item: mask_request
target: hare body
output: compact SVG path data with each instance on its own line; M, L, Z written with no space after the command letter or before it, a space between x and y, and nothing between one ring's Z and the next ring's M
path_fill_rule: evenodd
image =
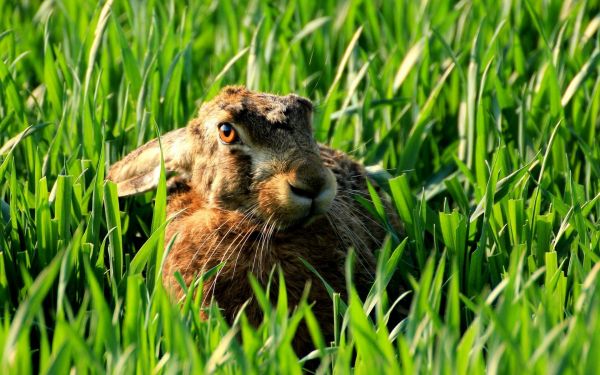
M249 301L244 311L250 322L256 325L261 322L262 314L247 278L250 272L265 285L273 267L278 266L284 272L289 306L294 307L299 302L307 283L311 282L308 300L314 303L313 310L326 338L332 338L333 333L332 300L320 279L301 260L310 263L335 291L344 293L346 288L344 267L348 250L351 246L359 253L354 280L356 287L365 292L371 284L375 268L375 260L372 250L378 249L386 233L363 209L351 195L367 195L364 171L362 167L341 153L322 147L320 151L326 165L333 170L338 182L338 189L353 192L347 195L339 192L333 202L331 213L317 218L308 225L278 230L267 223L254 222L242 212L221 210L216 208L204 208L204 203L193 190L176 194L170 198L168 209L170 215L182 212L167 228L166 243L176 236L163 270L163 283L180 297L182 292L173 274L179 270L188 286L200 272L224 263L223 268L204 284L204 295L215 299L229 321L233 320L240 308ZM310 338L304 326L300 326L294 345L301 353L311 347ZM276 277L270 290L277 291Z
M214 298L230 322L248 301L244 311L251 323L258 324L261 320L261 311L248 280L250 272L264 285L274 267L280 267L285 277L289 308L298 304L309 282L308 299L326 337L333 337L332 301L322 282L302 261L308 262L337 291L345 293L344 265L349 247L357 253L354 280L358 289L368 290L375 270L374 250L380 246L386 232L355 199L355 195L368 197L365 168L344 154L318 144L313 140L311 127L312 105L308 100L293 95L279 96L252 92L240 87L228 87L200 109L199 116L186 127L166 134L161 140L166 170L179 176L171 180L173 190L168 199L168 215L173 218L166 230L166 244L172 243L163 271L163 284L177 296L182 296L182 290L174 275L179 271L188 285L200 274L220 264L222 268L210 279L205 281L203 293L205 304ZM147 191L156 185L160 169L160 149L156 140L139 148L111 168L108 178L118 183L119 195L124 196ZM310 337L305 327L301 326L294 343L297 350L304 352L310 347Z

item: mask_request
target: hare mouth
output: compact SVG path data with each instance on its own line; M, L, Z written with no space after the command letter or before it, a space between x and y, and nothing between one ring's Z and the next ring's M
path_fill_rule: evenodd
M325 218L327 211L323 211L322 208L317 208L317 206L313 203L310 208L305 214L295 218L291 219L284 220L282 219L276 220L278 230L292 230L300 228L306 228L310 226L322 218Z
M275 225L278 231L282 232L291 231L299 229L303 229L309 227L321 218L325 216L321 215L310 215L303 218L292 221L282 222L284 221L278 221Z
M321 218L325 217L326 212L318 212L314 209L314 205L312 208L311 206L311 212L298 223L298 226L305 228L310 226Z
M305 227L313 223L315 219L329 211L337 192L337 183L334 176L329 170L325 169L322 175L313 178L309 175L290 174L286 173L276 174L256 187L259 218L266 222L277 222L277 227L281 230L292 227Z
M280 218L281 223L280 228L287 227L287 228L296 227L306 227L312 224L319 218L325 215L329 209L335 196L335 191L324 191L315 198L297 197L293 197L290 203L292 210L291 215L285 220L284 218Z

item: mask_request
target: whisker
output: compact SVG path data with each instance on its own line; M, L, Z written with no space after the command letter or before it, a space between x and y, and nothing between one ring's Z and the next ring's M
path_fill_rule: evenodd
M261 270L261 274L264 273L263 261L265 257L264 250L266 250L266 252L270 254L270 241L272 237L274 231L277 226L277 221L273 220L272 224L268 227L267 232L266 239L263 246L260 251L259 264L259 269Z
M267 219L262 227L261 227L259 240L256 249L254 249L254 257L251 272L254 273L254 270L256 263L257 256L259 256L261 251L259 250L262 248L263 244L266 239L266 230L272 219L274 215L274 213L272 213ZM260 256L259 258L259 269L260 267ZM260 273L262 277L262 272L260 272Z
M236 243L239 237L245 238L251 234L253 230L245 231L239 232L224 252L222 257L220 259L219 263L227 263L235 251L239 247ZM212 288L209 289L207 296L210 294L214 294L214 289L215 291L217 281L222 272L226 268L223 266L217 273L213 279ZM248 214L237 224L239 225L243 224L247 220Z
M205 234L199 239L196 242L200 244L206 243L213 238L216 238L219 234L220 229L233 220L237 218L227 211L216 208L219 210L226 213L231 214L228 218L215 229L210 232ZM215 245L213 247L212 251L207 258L210 259L214 254L222 242L236 226L231 226L226 233L222 236L220 241ZM194 253L184 272L186 273L192 265L201 251L204 250L202 246L199 246ZM254 206L259 206L256 204L251 206L242 213L246 213L245 214L240 222L243 222L247 215L251 210ZM206 271L204 268L200 271L202 272Z
M360 195L354 193L350 194L346 194L343 192L337 194L336 198L334 199L334 203L344 204L348 209L367 220L381 228L385 230L386 228L370 214L363 208L356 205L352 203L347 201L351 199L353 203L354 202L353 196ZM373 200L363 197L361 198L373 204Z
M357 259L362 267L363 267L372 278L373 275L371 270L368 266L369 260L365 254L369 254L372 250L366 244L363 239L356 235L352 229L344 222L335 218L348 217L354 218L353 221L357 221L353 214L345 210L341 210L337 207L332 205L330 211L332 215L328 215L331 225L335 228L339 238L346 246L350 246L354 248L357 255ZM343 238L346 237L349 243Z
M368 214L357 208L345 202L341 201L334 201L332 205L338 205L349 211L357 220L357 224L361 226L368 235L375 241L380 242L378 238L376 238L358 216L370 221L373 224L385 231L387 229L383 225L373 218Z

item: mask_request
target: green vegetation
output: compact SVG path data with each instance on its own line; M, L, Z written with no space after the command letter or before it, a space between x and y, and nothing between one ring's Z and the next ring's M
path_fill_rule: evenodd
M594 373L600 368L600 151L596 137L600 131L600 7L598 1L408 1L263 0L239 1L105 1L61 0L45 2L0 0L0 146L0 280L0 373L66 372L119 373L300 373L303 367L289 345L299 321L307 320L317 348L309 357L320 359L319 372L397 373ZM394 233L379 254L378 281L365 302L352 292L347 302L335 297L338 333L334 344L324 342L308 303L288 314L283 298L265 306L265 321L259 328L249 326L243 316L230 328L213 305L208 320L200 320L199 299L190 298L174 306L159 282L165 212L164 191L118 202L114 185L103 182L107 166L146 141L193 119L197 104L231 82L274 93L294 92L311 98L317 106L314 125L317 138L351 154L366 164L380 164L393 176L388 189L406 230L404 234ZM390 293L402 279L413 288L409 314L401 323L385 324L394 301L384 290L391 278ZM376 202L371 211L382 214Z

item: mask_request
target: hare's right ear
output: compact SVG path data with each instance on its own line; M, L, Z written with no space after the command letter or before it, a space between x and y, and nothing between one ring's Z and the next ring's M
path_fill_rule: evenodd
M160 149L158 139L155 139L133 151L120 161L111 166L107 179L117 183L118 193L120 197L143 193L155 188L159 182L160 172ZM187 133L187 128L180 128L161 136L161 142L165 167L165 172L169 175L175 173L189 178L192 164L191 155L191 145L190 138Z

